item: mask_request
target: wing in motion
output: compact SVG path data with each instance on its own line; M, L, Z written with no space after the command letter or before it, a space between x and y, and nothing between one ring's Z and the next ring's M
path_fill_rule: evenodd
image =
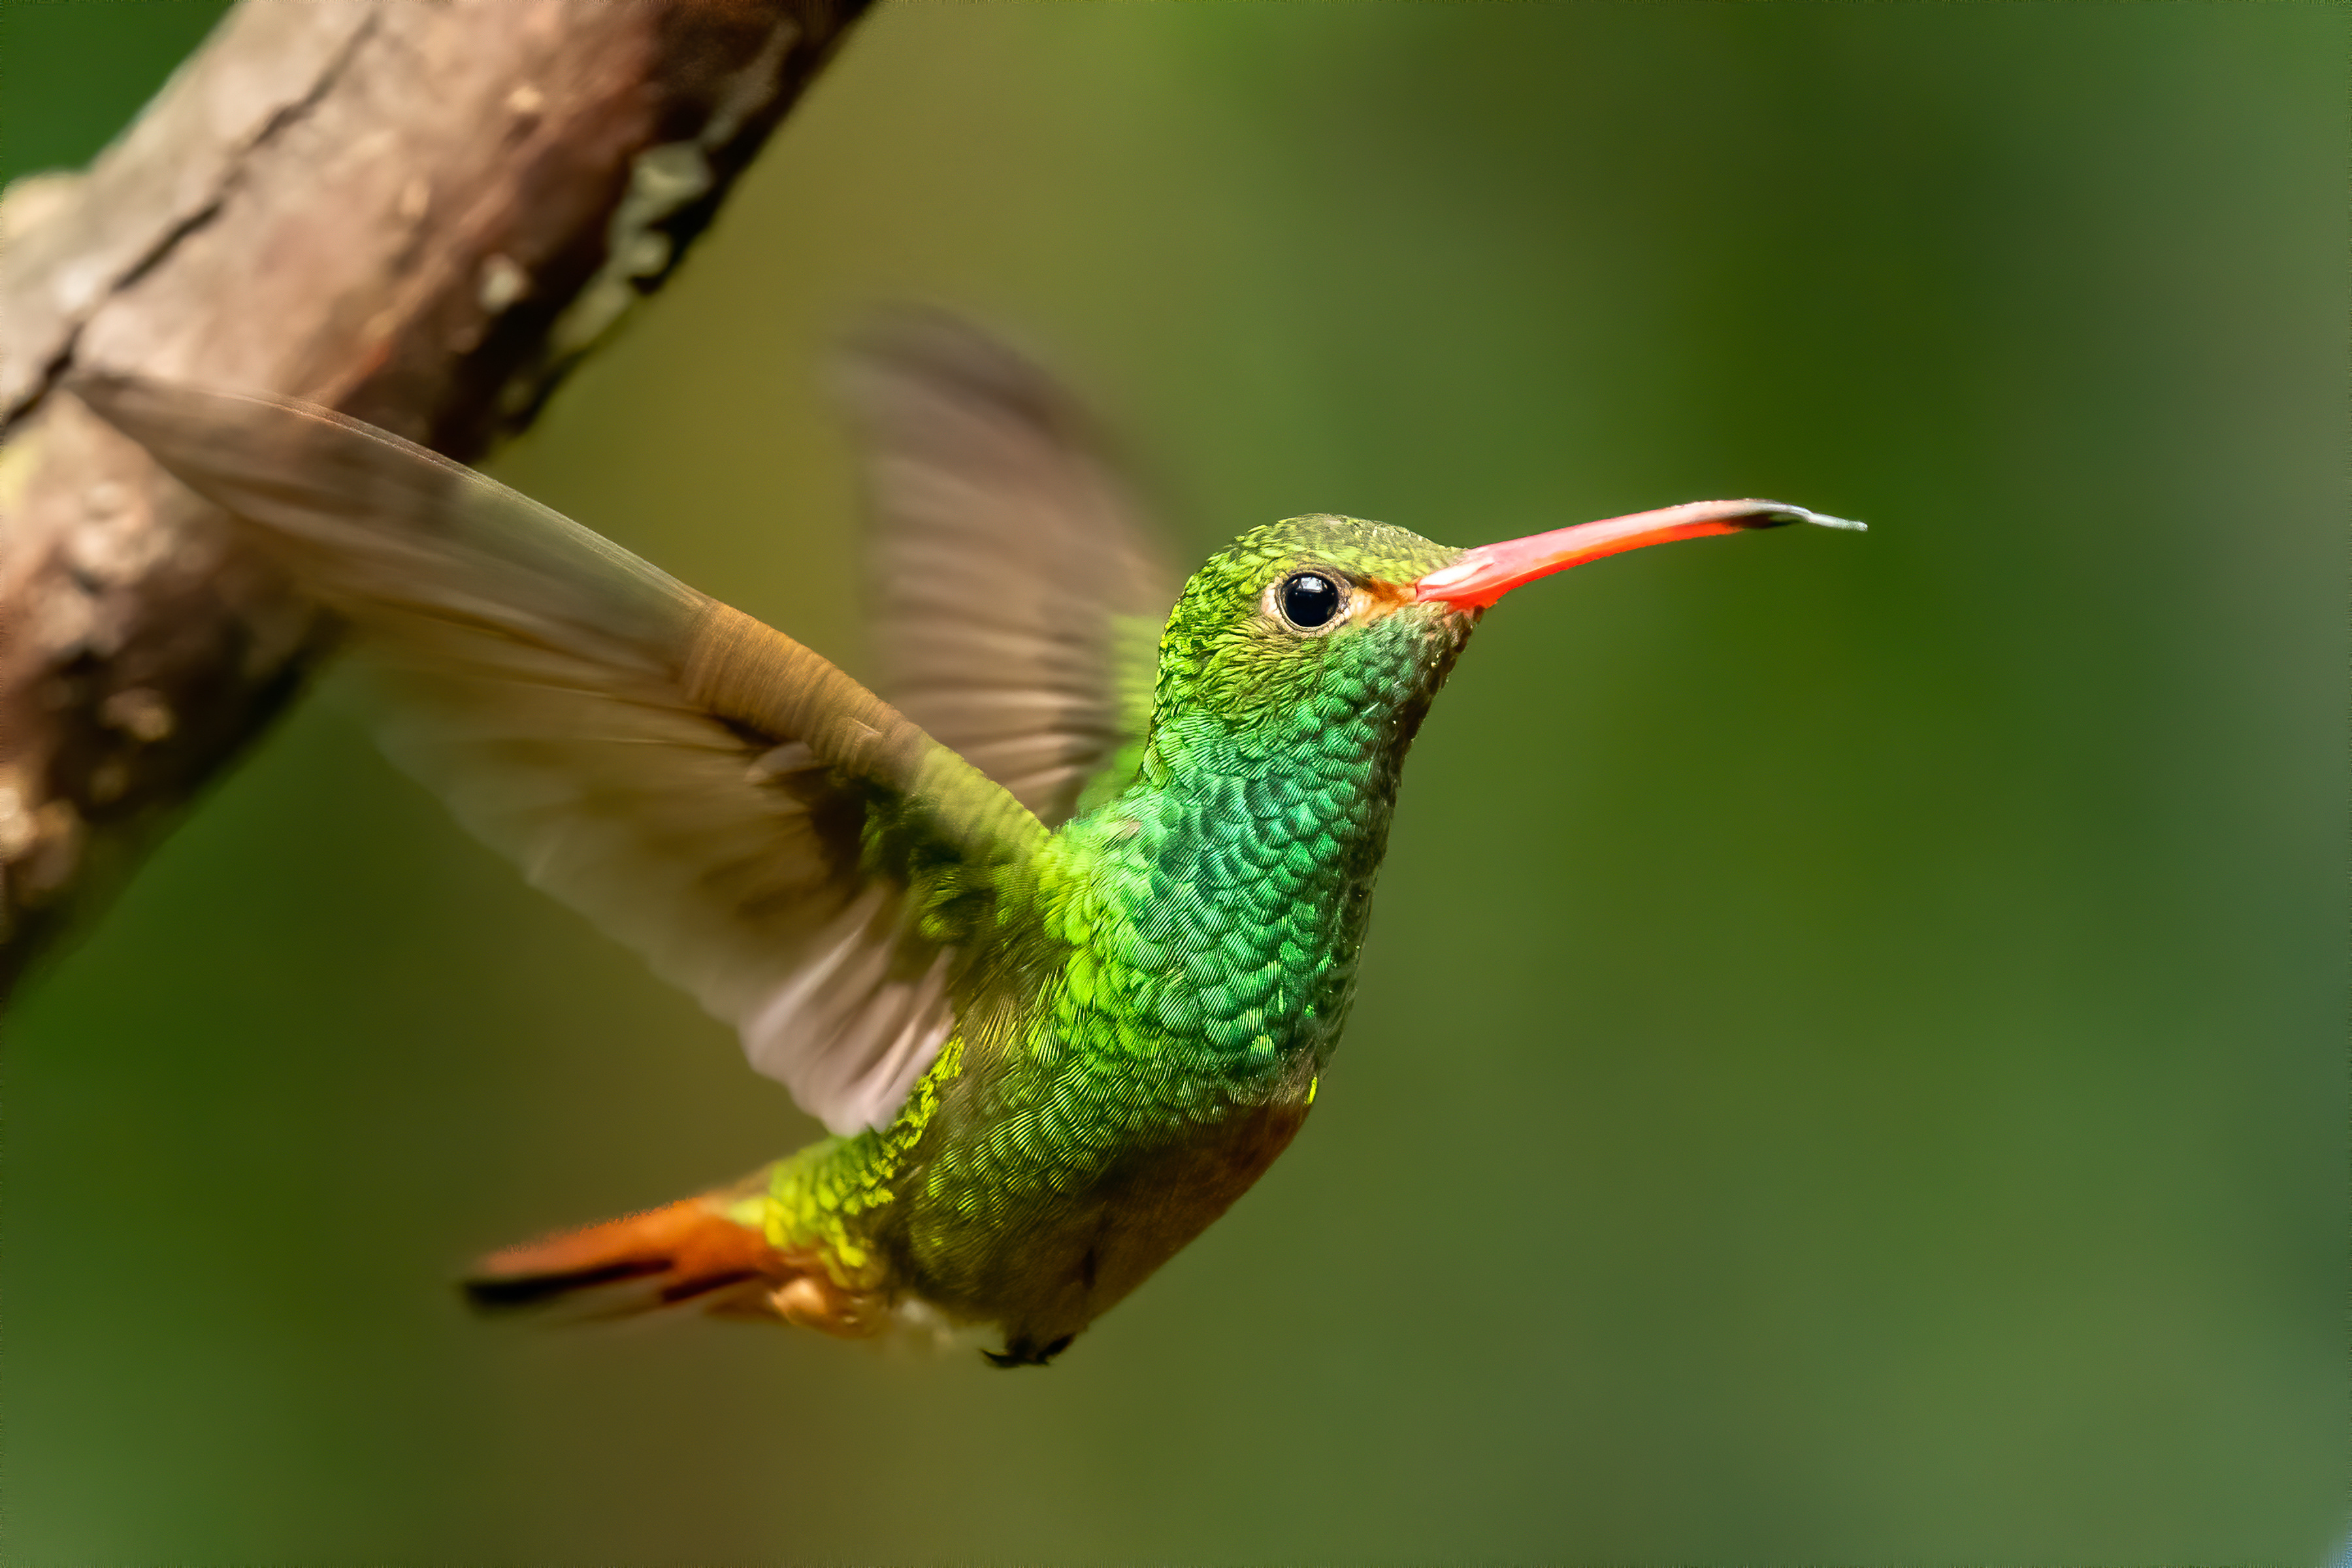
M387 749L446 799L468 827L740 1030L750 1059L837 1133L887 1124L953 1026L959 919L986 920L971 889L994 885L971 870L1026 858L1045 831L1021 802L818 655L503 486L396 437L326 410L278 398L205 392L124 375L78 378L75 392L193 489L227 510L312 594L356 625L405 697ZM956 867L959 902L923 920L926 893Z
M1045 375L1003 346L947 317L908 313L868 334L844 365L841 392L866 450L877 647L886 675L881 686L906 714L1010 791L1050 827L1130 776L1150 710L1158 640L1177 590L1083 410Z

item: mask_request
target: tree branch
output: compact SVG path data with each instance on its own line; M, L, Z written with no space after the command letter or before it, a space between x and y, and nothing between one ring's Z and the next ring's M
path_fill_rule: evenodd
M335 406L470 462L530 420L560 378L670 272L749 161L865 6L866 0L461 0L441 5L247 0L86 174L18 182L0 206L0 994L66 930L86 922L176 814L296 693L337 630L130 444L56 388L73 368L100 367L296 395Z

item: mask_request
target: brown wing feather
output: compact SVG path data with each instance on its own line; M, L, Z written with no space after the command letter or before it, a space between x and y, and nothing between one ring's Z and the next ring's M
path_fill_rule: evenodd
M994 779L1050 826L1068 818L1087 784L1139 737L1148 712L1151 661L1176 586L1084 412L1040 371L1000 344L946 317L908 314L870 333L848 358L841 377L844 398L866 447L877 647L886 692L911 718Z
M914 813L931 850L983 860L1024 855L1043 831L1030 814L903 716L812 651L485 477L353 420L283 399L211 393L127 377L85 377L76 392L193 489L239 518L311 593L354 621L398 695L387 749L446 799L466 826L741 1031L750 1058L836 1131L887 1123L952 1025L951 954L913 929L903 867L868 864L862 845L874 812Z

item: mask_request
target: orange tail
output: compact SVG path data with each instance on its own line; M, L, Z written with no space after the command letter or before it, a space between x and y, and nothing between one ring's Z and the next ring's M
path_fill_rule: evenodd
M595 1316L625 1316L692 1301L712 1310L775 1311L769 1300L782 1287L808 1273L812 1260L772 1248L759 1229L734 1223L705 1198L693 1198L498 1251L481 1259L462 1287L474 1305L487 1309L533 1307L573 1300Z

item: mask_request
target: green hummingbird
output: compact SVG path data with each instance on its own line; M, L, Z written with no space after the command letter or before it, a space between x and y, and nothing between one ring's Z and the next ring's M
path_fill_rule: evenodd
M477 833L739 1030L752 1067L782 1082L832 1134L729 1187L490 1255L467 1287L486 1306L573 1299L626 1311L684 1302L856 1336L919 1321L999 1331L998 1365L1045 1365L1255 1184L1301 1128L1347 1018L1406 752L1484 611L1514 588L1571 565L1657 542L1800 522L1860 528L1798 507L1751 500L1691 503L1463 551L1384 523L1318 513L1245 531L1171 593L1147 531L1082 411L1029 363L965 327L902 321L852 360L845 391L870 448L877 643L893 706L807 647L496 482L378 429L313 405L117 375L84 374L73 389L351 622L398 690L386 748Z

